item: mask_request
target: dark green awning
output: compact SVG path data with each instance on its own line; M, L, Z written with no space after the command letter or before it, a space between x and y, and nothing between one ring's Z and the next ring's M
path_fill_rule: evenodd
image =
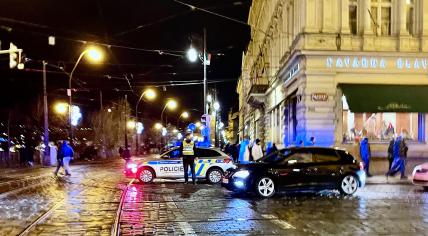
M428 85L380 85L358 84L341 84L340 86L345 96L351 111L355 113L370 112L428 112Z

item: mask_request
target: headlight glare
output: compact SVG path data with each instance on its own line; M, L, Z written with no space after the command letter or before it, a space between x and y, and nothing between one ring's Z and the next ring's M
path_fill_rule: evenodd
M246 170L242 170L237 172L233 175L233 177L242 178L244 179L248 177L250 173L248 173L250 172Z

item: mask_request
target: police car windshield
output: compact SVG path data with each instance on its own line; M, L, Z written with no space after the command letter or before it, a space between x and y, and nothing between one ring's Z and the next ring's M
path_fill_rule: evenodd
M157 157L163 159L167 159L172 158L170 159L179 158L180 156L180 152L179 148L175 148L173 149L163 153Z

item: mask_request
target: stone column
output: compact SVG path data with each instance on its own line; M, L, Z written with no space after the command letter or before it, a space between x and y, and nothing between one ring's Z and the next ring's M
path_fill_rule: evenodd
M422 26L421 24L422 30L421 29L422 36L428 37L428 1L423 1L421 2L422 6L422 14L420 14L422 19ZM417 10L416 7L415 10Z
M329 0L324 0L323 2L322 17L322 31L328 33L334 33L335 31L336 22L335 18L338 16L336 16L337 8L336 4L332 4L336 2L337 1Z
M349 21L349 0L342 0L341 3L341 33L344 34L350 34Z
M373 33L371 25L372 21L369 11L370 9L371 11L371 0L364 0L363 8L364 12L364 34L367 35L372 35Z
M406 28L407 18L406 20L407 7L406 0L399 0L398 3L398 17L399 27L398 31L400 36L405 35L409 35L409 33Z

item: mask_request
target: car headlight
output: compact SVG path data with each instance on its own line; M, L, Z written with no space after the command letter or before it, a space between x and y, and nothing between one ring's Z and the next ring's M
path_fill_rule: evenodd
M421 171L422 167L420 166L416 166L413 171L412 174L413 177L417 171L418 172Z
M242 178L244 179L248 177L250 173L248 173L250 172L246 170L242 170L237 172L233 175L233 177Z

